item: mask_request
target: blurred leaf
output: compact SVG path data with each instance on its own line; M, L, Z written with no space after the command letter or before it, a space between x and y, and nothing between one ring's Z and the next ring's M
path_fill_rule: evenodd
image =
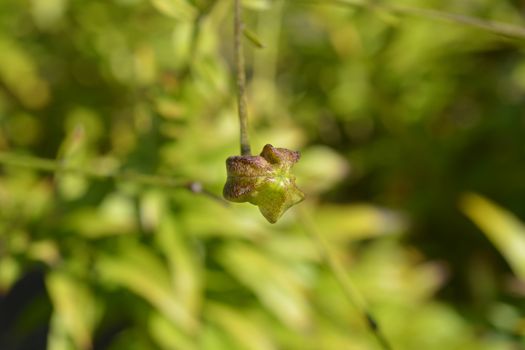
M177 102L166 97L160 97L156 102L156 108L158 113L162 116L168 119L174 120L181 119L184 114L184 106Z
M55 350L66 348L63 338L65 334L70 336L76 349L92 349L92 334L98 315L98 306L91 292L83 282L75 278L64 272L54 271L47 276L46 283L50 297L54 306L54 310L51 334L49 342L49 349Z
M66 165L82 167L90 154L90 138L87 134L87 129L91 123L89 121L98 126L98 121L93 113L82 109L79 109L70 113L67 134L60 147L56 158ZM59 191L67 200L74 200L84 195L88 189L89 183L85 176L72 173L63 173L57 172L55 177Z
M274 254L278 255L282 258L287 260L299 262L310 261L318 262L320 258L318 247L315 244L310 238L304 235L282 234L284 235L274 235L262 240L261 245L270 251Z
M140 222L143 229L147 232L153 232L158 229L164 216L167 215L167 197L161 190L157 189L151 189L143 192L140 197L140 207L139 211L140 215Z
M112 340L111 344L106 348L109 350L135 350L152 349L154 345L151 341L150 337L144 333L144 327L134 327L132 328L128 328L122 331L117 333Z
M21 270L20 264L11 256L5 256L0 258L0 293L3 294L7 292L10 288L13 283L19 278Z
M127 234L134 233L137 229L136 225L135 210L133 204L132 199L124 195L118 193L114 193L107 196L97 209L93 208L85 207L71 213L64 221L64 226L75 232L88 238L99 238L105 236Z
M254 350L268 350L277 349L277 348L269 336L269 335L263 328L256 324L248 317L232 308L222 305L214 303L208 303L206 306L206 315L214 322L224 329L239 345L239 349Z
M168 319L159 313L152 313L148 321L149 330L153 338L162 349L169 350L175 349L188 350L197 350L196 339L186 335Z
M199 94L194 97L200 97L209 103L218 103L228 95L229 91L229 72L224 61L218 57L205 59L194 61L192 66L195 78L192 82L194 85L194 93Z
M17 137L12 137L12 141L16 144L20 146L28 146L33 145L39 140L41 132L41 126L37 118L32 115L25 113L21 113L6 121L6 126L7 133Z
M414 308L404 313L402 317L398 318L398 324L394 325L397 329L401 323L408 322L407 326L404 330L404 333L398 344L400 348L413 350L422 349L436 350L447 349L467 349L472 350L479 349L479 345L475 341L473 335L469 330L463 319L452 310L443 305L435 303L432 303L423 307ZM429 330L432 330L432 338L426 335Z
M173 57L171 61L175 67L180 68L184 67L192 57L191 56L192 52L191 52L194 38L193 37L195 29L195 23L191 21L184 21L176 24L173 30L172 37L173 53Z
M296 171L299 185L304 188L307 193L312 194L321 193L330 189L338 182L342 180L348 175L350 168L348 162L340 155L328 147L322 146L314 146L301 151L301 159L296 166Z
M268 229L266 220L255 210L249 206L237 206L227 207L221 204L212 202L207 198L201 196L197 197L191 194L187 194L179 196L185 208L180 217L180 225L181 229L191 233L193 236L203 238L218 237L227 238L242 237L248 239L254 239L271 234Z
M272 5L270 0L242 0L242 5L250 9L257 10L265 10L269 9Z
M230 243L223 246L218 256L221 263L224 267L257 295L261 302L283 322L288 326L298 330L305 329L310 323L310 311L305 294L305 290L299 277L284 264L277 261L256 248L243 244Z
M202 335L200 341L200 348L204 350L231 350L235 349L236 344L233 340L229 338L227 334L218 328L214 325L210 324L205 324L202 331Z
M387 209L381 208L367 204L352 204L350 205L325 205L319 208L312 214L318 227L322 227L325 234L329 239L337 241L354 240L362 239L403 232L406 228L407 224L406 220L400 213Z
M58 262L60 258L60 254L59 250L55 241L51 240L42 240L40 241L33 241L28 248L26 253L29 258L40 261L52 266Z
M502 303L497 303L492 305L488 313L489 318L491 323L496 327L507 332L512 333L515 331L519 331L520 324L522 320L521 316L516 306L508 304Z
M126 234L134 233L136 229L133 223L118 217L112 217L103 213L99 209L86 208L82 208L70 214L64 222L66 228L86 237L87 238L98 238L106 236Z
M370 303L381 300L392 305L404 304L412 307L416 304L423 304L436 293L446 280L447 272L443 265L436 262L428 262L422 263L418 254L402 248L396 241L394 237L390 239L376 240L370 244L369 248L359 256L359 260L353 261L353 256L345 256L348 263L347 269L352 279L359 287ZM344 254L346 250L339 250L339 254Z
M15 216L19 219L24 218L31 220L38 220L49 212L53 205L54 199L52 193L52 188L47 181L37 179L33 171L17 168L3 167L6 177L0 178L0 217L8 222L10 218ZM27 191L31 191L31 200L27 201Z
M153 84L157 78L157 61L155 53L151 45L144 44L135 50L134 55L134 67L135 75L139 83L145 85Z
M182 232L178 229L173 219L168 213L164 213L163 218L156 237L158 240L159 247L164 253L169 262L169 266L172 277L172 282L175 296L185 308L187 313L197 319L203 301L202 298L202 280L197 251L189 245Z
M51 29L57 26L66 11L68 3L68 0L31 0L31 12L37 25L43 29Z
M97 269L104 280L108 283L120 286L145 299L154 307L171 321L178 325L183 329L187 331L194 329L197 325L197 321L189 314L181 300L177 296L174 291L172 285L170 275L162 261L153 252L146 248L130 241L119 249L116 254L112 254L102 253L97 260Z
M28 108L33 109L38 109L43 107L51 100L51 93L48 83L40 77L34 58L20 47L18 42L14 42L7 37L0 36L0 50L3 54L0 57L0 80L21 103Z
M189 2L185 0L151 0L151 1L155 8L163 14L171 17L178 20L189 21L195 18L197 13L195 8Z
M50 328L47 341L47 349L52 350L76 350L77 348L74 344L69 335L67 327L63 319L56 315L51 316Z
M495 246L505 258L513 270L520 279L525 280L525 225L516 217L504 209L485 198L479 195L471 193L463 196L461 200L461 209L472 221L480 227L482 231Z

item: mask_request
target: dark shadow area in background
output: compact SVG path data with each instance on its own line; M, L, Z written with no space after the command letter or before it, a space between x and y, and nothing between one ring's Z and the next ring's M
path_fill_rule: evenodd
M6 295L0 294L0 349L5 350L33 350L46 349L47 337L51 313L51 306L49 298L46 291L44 280L44 272L40 269L34 269L16 282Z

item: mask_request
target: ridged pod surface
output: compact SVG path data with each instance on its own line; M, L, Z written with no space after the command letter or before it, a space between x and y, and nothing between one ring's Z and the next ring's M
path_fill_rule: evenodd
M258 206L262 214L270 223L274 223L291 207L305 199L305 194L295 185L295 177L291 172L291 168L300 158L300 153L283 148L277 148L267 143L259 156L233 156L226 159L227 180L223 190L223 196L228 200L234 202L248 202Z

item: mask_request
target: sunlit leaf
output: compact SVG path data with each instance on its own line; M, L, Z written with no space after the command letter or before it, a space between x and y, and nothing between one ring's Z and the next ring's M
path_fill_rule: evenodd
M184 0L151 0L151 1L155 8L163 14L171 17L175 19L188 21L193 19L196 14L196 10L188 1Z
M49 240L43 240L37 241L31 243L27 250L27 255L29 258L44 262L50 266L57 263L60 258L60 254L59 250L55 241Z
M294 329L305 329L310 321L310 310L306 299L304 287L298 275L294 274L287 266L266 255L258 249L245 245L232 243L225 246L220 251L219 258L224 267L257 295L261 302L283 322Z
M51 315L50 329L47 341L47 348L50 350L76 350L76 347L68 333L67 325L63 319L56 315Z
M297 164L295 168L299 181L300 186L304 188L307 193L319 193L330 189L338 182L344 179L351 169L348 162L340 155L328 147L317 146L304 149L301 156L301 161Z
M202 301L202 280L199 262L199 256L195 246L191 246L182 232L177 227L173 219L166 213L165 213L157 234L158 243L169 262L169 268L171 273L174 292L176 297L184 307L189 314L197 319Z
M226 350L231 350L236 348L236 345L234 341L228 337L227 333L226 333L213 324L206 324L203 328L200 341L201 349Z
M67 8L68 0L32 0L31 3L31 11L35 21L38 26L43 29L51 29L57 26L64 14Z
M148 325L151 335L162 349L169 350L173 349L194 350L198 349L195 338L187 335L178 328L168 319L159 313L153 313L148 320Z
M194 22L188 21L184 21L186 22L177 23L173 30L172 36L173 54L172 63L177 67L184 67L188 62L191 59L190 54L191 56L192 43L195 27Z
M225 330L239 345L239 349L254 350L267 350L278 349L268 334L265 333L263 328L251 321L250 318L233 308L214 303L208 303L206 306L206 315L213 321Z
M91 238L97 238L105 236L127 234L136 232L136 222L133 204L131 198L116 193L109 196L102 202L98 208L91 208L85 207L70 214L64 222L65 226L79 234Z
M473 193L464 195L461 202L461 207L464 213L476 224L495 246L505 258L512 268L515 274L523 280L525 280L525 225L517 218L512 214L489 200L479 195Z
M108 283L125 288L146 300L161 313L173 322L186 330L190 330L195 328L197 324L195 319L188 313L184 305L175 293L172 286L170 274L160 258L144 247L130 242L122 247L117 254L112 254L102 253L97 260L97 268L102 278Z
M242 4L246 7L255 10L265 10L269 9L272 5L271 6L271 1L267 0L242 0Z
M55 335L50 338L50 348L53 350L61 349L64 345L64 340L58 340L66 334L70 337L76 349L90 349L92 346L92 334L97 318L97 304L91 292L83 282L75 278L64 272L56 271L47 276L46 282L50 297L54 306L53 325L56 328L52 331Z
M39 109L46 105L51 100L51 92L48 83L40 77L34 58L28 53L15 41L13 41L6 37L0 35L0 50L3 54L0 57L0 80L12 94L14 94L27 108L34 109Z
M319 208L312 214L318 227L322 227L326 236L334 240L354 240L380 236L390 234L403 232L407 226L407 222L405 217L399 213L388 209L378 207L368 204L351 204L349 205L326 205Z
M18 262L12 257L8 256L0 258L0 293L6 293L14 282L19 278L21 272L21 268Z
M283 235L274 235L263 241L261 245L273 253L278 255L285 259L298 262L311 261L319 261L320 259L318 247L315 244L307 235L299 235L285 234Z

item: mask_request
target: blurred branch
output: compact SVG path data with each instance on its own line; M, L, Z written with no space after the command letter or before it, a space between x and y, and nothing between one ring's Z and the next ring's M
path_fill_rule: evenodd
M378 323L369 310L364 299L359 291L348 276L343 266L332 251L330 246L323 236L317 229L309 214L304 211L304 209L299 209L299 223L307 234L311 237L319 251L321 257L325 262L340 286L350 304L358 311L366 325L370 331L384 350L392 350L392 347L384 335Z
M378 10L387 12L398 15L406 15L436 20L440 20L476 28L481 29L496 34L511 37L525 39L525 28L518 25L509 24L505 23L482 19L465 15L457 14L438 10L414 7L398 5L393 5L374 2L367 2L359 0L331 0L327 1L307 0L301 0L302 2L307 3L317 4L321 3L355 7L373 11Z
M249 141L246 100L246 77L242 38L243 36L243 25L241 0L234 0L234 37L235 61L237 80L237 97L240 126L240 141L241 155L251 155L251 150Z
M0 152L0 164L20 167L54 173L72 173L96 179L112 179L118 181L127 181L143 185L170 188L184 188L194 193L203 194L224 204L228 204L222 198L206 190L200 182L196 181L186 181L165 176L153 175L127 171L125 172L118 172L106 171L98 169L71 166L59 161L30 156L23 156L7 152Z

